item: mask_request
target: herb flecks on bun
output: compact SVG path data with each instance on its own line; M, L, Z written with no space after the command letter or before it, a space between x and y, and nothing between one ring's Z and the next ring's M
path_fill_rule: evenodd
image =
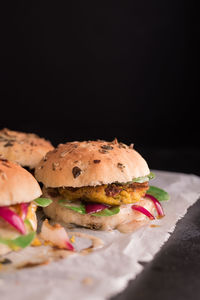
M45 140L46 139L41 138L35 134L30 133L26 133L14 131L5 128L0 131L0 158L4 158L10 161L16 162L25 167L30 167L28 168L33 169L45 155L46 153L54 148L49 141Z
M149 175L150 171L146 162L137 151L122 143L118 143L115 139L113 142L98 141L74 142L59 145L56 149L47 153L47 154L37 167L35 173L37 180L42 182L47 187L75 187L73 188L88 186L95 186L105 184L110 184L115 182L122 183L130 182L135 178ZM58 166L55 168L55 164Z

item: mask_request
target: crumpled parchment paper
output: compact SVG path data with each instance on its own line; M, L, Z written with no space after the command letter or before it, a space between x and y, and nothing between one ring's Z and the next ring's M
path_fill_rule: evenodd
M117 231L109 232L94 231L83 229L76 229L76 231L88 233L96 236L100 238L104 241L104 247L93 252L85 256L77 255L72 255L64 259L53 262L51 264L9 272L4 272L0 269L0 298L3 300L48 300L77 299L98 300L107 299L125 289L130 279L134 279L139 272L143 269L142 265L137 262L140 261L149 262L169 237L171 232L173 231L178 220L184 216L188 209L198 198L200 194L200 177L192 175L159 171L155 171L156 178L149 183L162 188L169 192L171 197L170 201L162 202L163 207L166 215L163 219L157 220L131 234L123 234ZM15 259L23 259L28 250L24 250L14 255ZM160 227L150 227L150 224L156 224ZM31 251L39 251L34 249L31 247Z

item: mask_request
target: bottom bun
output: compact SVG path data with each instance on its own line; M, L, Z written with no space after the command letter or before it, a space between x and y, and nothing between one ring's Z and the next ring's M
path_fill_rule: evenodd
M46 215L56 221L61 222L68 226L75 225L97 230L104 230L109 231L107 230L117 229L122 232L129 232L133 231L139 227L146 225L150 221L148 217L141 213L136 211L131 208L132 204L122 205L120 207L120 212L115 215L107 217L102 217L93 216L90 214L81 214L70 209L62 206L57 203L57 200L53 200L53 203L47 207L43 208ZM146 208L149 212L154 213L155 209L154 205L152 201L145 198L141 198L143 199L138 204Z

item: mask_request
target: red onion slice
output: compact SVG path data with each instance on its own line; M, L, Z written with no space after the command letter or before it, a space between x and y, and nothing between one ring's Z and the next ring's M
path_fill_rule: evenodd
M131 207L132 209L140 212L147 216L148 218L152 220L156 218L148 211L148 210L141 206L137 205L132 205Z
M87 214L95 213L103 210L109 207L109 206L104 204L98 203L85 203L85 209Z
M26 232L24 223L22 219L13 211L7 207L0 207L0 217L2 218L22 234L25 234Z
M149 194L144 195L149 198L154 203L156 210L158 214L158 218L161 218L165 216L163 209L159 201L153 196Z
M25 220L27 215L29 203L20 203L19 206L20 204L21 216L22 220Z

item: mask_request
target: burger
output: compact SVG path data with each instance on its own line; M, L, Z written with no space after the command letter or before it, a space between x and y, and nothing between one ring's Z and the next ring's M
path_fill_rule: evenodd
M139 225L145 224L150 220L154 219L155 208L159 206L152 199L145 197L149 188L149 181L153 176L145 160L137 151L133 149L133 144L128 146L115 140L111 142L99 140L95 141L69 142L65 144L60 144L57 148L52 151L48 152L35 169L35 176L38 181L43 183L43 191L44 197L52 199L52 203L43 209L46 215L56 221L61 222L69 226L76 225L98 230L108 230L117 229L124 232L130 232ZM164 215L159 205L160 210L159 215Z
M38 183L32 174L17 164L4 159L0 159L0 256L12 250L18 250L26 247L34 240L37 228L36 209L38 204L42 206L41 204L48 205L44 203L46 199L38 198L42 193L42 192Z
M35 134L30 133L26 133L14 131L5 128L0 131L0 158L8 159L10 161L16 162L22 166L30 169L34 169L39 162L45 155L46 153L54 148L50 142L40 137Z

